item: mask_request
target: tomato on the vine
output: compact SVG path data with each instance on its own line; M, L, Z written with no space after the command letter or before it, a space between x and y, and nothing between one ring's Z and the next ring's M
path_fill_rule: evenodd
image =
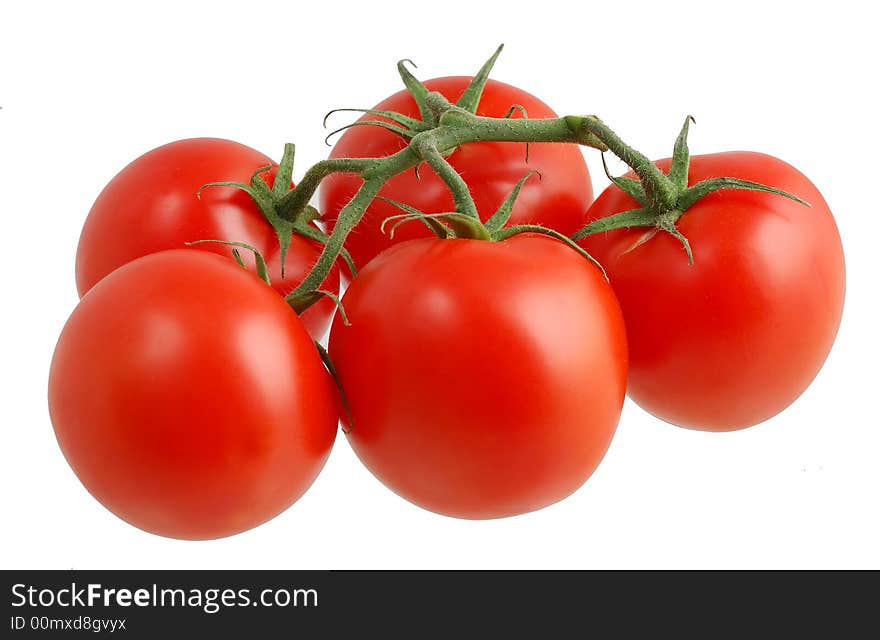
M539 172L542 179L531 180L523 186L513 210L510 224L540 224L568 235L583 226L586 211L593 199L590 177L580 149L572 144L533 143L528 146L528 163L526 159L526 145L506 142L476 142L460 146L446 158L468 185L478 211L489 213L495 211L525 174L531 170ZM393 239L379 228L385 219L401 212L392 204L375 199L370 205L355 231L349 235L346 245L359 269L393 243L430 235L428 230L417 224L401 227ZM453 201L447 186L429 166L423 165L417 170L406 171L391 178L379 192L381 196L404 203L427 213L453 211ZM330 157L385 157L403 149L408 141L390 131L374 126L356 126L345 131L333 148ZM486 83L477 110L479 116L504 117L514 104L523 107L530 118L553 118L557 115L538 98L516 87L490 79ZM339 213L357 190L361 181L357 176L337 172L324 179L320 192L320 208L325 222L332 228ZM452 102L456 102L471 82L471 77L446 77L425 81L428 90L437 91ZM411 94L405 89L380 102L374 109L395 111L418 119L419 110ZM510 117L522 118L522 112L514 108Z
M503 517L538 509L570 495L593 473L608 447L620 416L625 390L627 359L624 328L618 302L600 270L566 244L542 235L522 234L503 241L417 239L389 248L360 271L342 298L350 324L337 315L331 330L329 349L351 412L349 440L360 459L386 485L405 498L429 510L452 516L477 519Z
M255 150L233 141L214 138L194 138L175 141L152 150L131 162L108 183L96 200L85 222L76 256L76 282L80 297L113 270L138 257L166 249L184 248L189 241L214 240L242 242L254 247L267 258L270 280L281 292L291 288L305 277L321 252L321 244L294 236L285 264L285 278L281 279L278 241L274 230L248 194L233 187L221 186L199 189L211 182L237 182L246 184L260 167L270 167L263 175L268 185L272 185L277 167L271 159ZM320 337L326 331L335 308L331 300L322 300L304 313L303 319L313 336ZM233 258L230 247L220 244L199 244L192 248ZM338 270L334 269L322 286L324 290L338 291ZM253 258L245 250L241 256L252 269Z
M227 259L205 252L184 249L159 252L134 260L105 277L84 296L63 329L50 367L49 408L58 441L68 462L89 492L114 514L140 528L160 535L189 539L217 538L244 531L277 515L305 493L323 465L334 442L338 418L335 390L311 339L294 312L271 288Z
M626 323L630 355L628 394L635 402L656 416L680 426L713 431L733 430L753 425L773 416L794 401L813 380L829 353L841 319L845 285L844 260L840 238L832 215L820 192L803 174L777 158L753 152L733 152L691 157L688 184L724 176L752 181L793 194L810 203L811 208L776 194L728 188L706 196L682 214L676 226L692 247L694 264L690 266L681 242L671 235L642 228L619 229L585 237L579 243L603 264L621 304ZM590 219L599 219L640 206L614 184L601 194L587 214ZM670 159L655 163L666 172Z

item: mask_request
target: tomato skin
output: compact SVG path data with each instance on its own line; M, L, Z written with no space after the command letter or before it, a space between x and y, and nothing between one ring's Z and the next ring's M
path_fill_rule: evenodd
M144 530L173 538L208 539L231 535L251 528L282 512L306 491L324 464L335 438L337 414L333 387L308 334L294 312L269 287L225 258L199 251L171 250L136 259L108 275L85 295L63 329L50 367L49 408L58 442L68 462L89 492L115 515Z
M112 179L97 198L84 225L77 252L76 271L77 288L81 297L104 276L135 258L166 249L183 248L186 242L215 239L245 242L265 252L277 243L272 228L246 193L231 187L207 187L197 198L198 189L209 182L228 181L248 183L254 171L261 167L275 164L267 156L236 142L214 138L198 138L175 141L152 150L134 160ZM204 244L195 248L231 257L230 247L216 244Z
M629 396L655 416L680 426L711 431L735 430L757 424L782 411L808 387L827 357L839 326L844 299L845 273L843 252L836 224L823 196L803 174L777 158L753 152L728 152L691 158L690 184L711 177L730 176L762 183L795 194L811 204L811 209L784 197L752 191L724 190L705 197L680 217L677 228L691 241L695 264L690 267L680 242L662 232L634 248L646 229L617 230L585 238L580 244L604 265L624 311L630 351ZM613 185L600 195L588 214L592 220L639 206ZM665 172L671 162L667 159L657 163Z
M175 141L152 150L134 160L112 179L97 198L85 222L76 256L76 284L81 297L106 275L135 258L162 250L184 248L186 243L201 240L222 240L244 242L258 249L271 265L268 275L278 290L291 289L304 279L322 249L318 244L296 237L287 259L285 281L281 282L278 242L273 229L248 194L233 187L212 187L199 191L207 183L225 181L248 184L255 170L271 165L264 178L272 185L277 167L271 159L255 150L230 140L214 138L194 138ZM319 338L327 329L335 307L322 302L306 311L304 321L314 337ZM231 247L208 242L190 248L233 258ZM338 275L330 275L321 287L338 292ZM251 270L255 260L249 251L241 250L242 258Z
M348 438L357 455L380 480L399 495L427 509L450 516L475 519L504 517L535 510L564 498L583 484L600 462L616 429L625 392L626 366L625 332L617 301L598 269L564 244L543 236L521 235L500 243L471 240L420 239L397 245L370 262L353 281L342 299L351 323L347 327L338 315L331 329L329 349L351 409L354 424Z
M446 158L467 183L481 217L485 220L494 213L521 178L531 170L540 171L542 178L533 177L526 182L513 209L510 224L541 224L569 235L584 225L585 213L593 198L590 178L581 150L575 145L535 143L529 145L529 160L526 164L525 145L505 142L481 142L462 145ZM357 266L362 267L384 249L398 242L432 235L422 224L408 224L397 228L393 239L379 228L387 217L401 214L399 208L375 199L346 243ZM412 169L393 177L378 193L382 196L408 204L427 213L454 211L454 204L448 188L430 167L424 164L419 169L419 176ZM358 126L347 130L333 147L330 157L381 157L393 154L406 147L406 141L395 134L375 126ZM516 87L489 79L486 85L477 111L478 115L503 117L514 103L525 107L530 118L553 118L557 115L539 99ZM334 226L339 213L359 188L361 181L356 175L333 174L324 179L320 191L320 209L329 229ZM430 90L438 91L454 104L472 80L468 77L443 77L424 82ZM374 109L397 111L411 117L419 117L417 104L405 89L380 102ZM512 117L522 117L518 111Z

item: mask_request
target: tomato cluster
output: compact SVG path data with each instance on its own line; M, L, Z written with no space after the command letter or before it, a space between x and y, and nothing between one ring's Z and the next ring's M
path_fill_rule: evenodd
M593 203L590 177L578 146L526 139L530 146L488 139L459 145L410 170L390 175L344 243L358 269L339 302L339 268L324 264L329 238L364 181L352 171L327 173L319 196L323 219L295 227L280 226L290 176L265 156L236 142L191 138L153 149L122 170L99 195L84 225L76 260L76 280L81 299L59 337L49 376L50 414L61 450L85 487L114 514L151 533L186 539L217 538L249 529L281 513L308 489L329 455L340 419L353 450L378 479L407 500L440 514L477 519L504 517L539 509L571 494L594 472L610 444L626 395L662 420L689 428L719 431L752 426L780 412L808 386L829 352L840 321L844 290L844 258L833 216L818 190L796 169L770 156L741 152L687 158L684 146L650 169L680 183L678 200L645 225L658 195L637 185L647 170L616 180ZM392 95L341 136L331 158L387 158L404 152L429 113L409 83L410 91ZM557 118L544 102L510 85L484 80L471 113L483 118ZM472 99L473 78L454 77L432 80L420 86L462 106ZM466 217L444 167L458 173L480 217ZM327 352L319 343L331 323ZM319 285L300 291L315 276Z

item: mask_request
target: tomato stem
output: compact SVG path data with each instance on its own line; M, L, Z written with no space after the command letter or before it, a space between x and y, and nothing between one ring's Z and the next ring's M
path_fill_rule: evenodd
M308 169L299 183L276 203L276 210L280 216L289 219L294 219L299 211L304 209L314 195L322 179L333 173L339 173L360 174L373 165L372 159L342 158L340 159L328 159L320 161Z
M611 131L592 116L569 116L564 118L544 119L493 118L474 115L462 107L452 104L438 92L428 92L422 95L428 113L439 114L436 127L415 134L407 146L393 155L381 158L339 158L320 161L309 169L295 188L286 194L276 205L276 211L282 217L295 217L313 196L322 180L333 173L358 174L364 181L356 194L340 212L335 225L313 270L291 295L295 296L314 289L323 281L336 259L348 234L358 222L383 185L395 175L416 167L424 160L445 181L453 196L457 213L479 220L475 205L465 182L444 157L459 145L482 141L539 142L575 143L603 150L609 149L603 139ZM619 138L609 138L619 147Z
M452 194L456 212L479 220L479 216L474 202L467 185L451 164L446 160L438 149L435 141L426 133L418 134L424 137L422 142L415 145L416 151L448 186Z
M720 188L772 189L728 178L687 188L689 158L687 146L688 125L693 120L689 115L676 141L672 169L667 176L650 159L627 144L597 116L575 115L544 119L512 118L513 108L505 117L497 118L476 115L478 103L489 74L501 50L500 46L477 73L457 103L452 105L441 93L428 90L410 71L405 60L398 62L398 73L418 106L421 121L392 112L372 110L356 110L385 120L360 121L364 126L376 125L392 129L406 141L406 146L397 153L382 158L332 158L318 162L306 172L299 184L275 203L277 216L291 221L300 216L324 178L334 173L357 174L364 180L360 188L340 212L332 232L327 236L323 251L312 271L291 295L299 300L320 285L340 254L346 238L387 181L406 170L417 169L422 162L428 163L446 184L452 195L457 215L480 221L473 199L465 182L445 158L459 146L473 142L564 143L577 144L611 152L632 168L639 179L611 178L615 184L633 197L643 207L587 226L574 235L576 239L601 231L630 226L651 226L668 232L681 240L690 255L688 242L675 228L675 220L700 197ZM490 220L485 232L495 238L509 217L509 207L503 206ZM461 218L446 217L446 223L461 222ZM787 197L791 195L771 190Z
M649 158L628 145L613 131L598 118L594 116L587 116L581 125L587 127L591 133L597 137L619 158L630 167L639 177L645 192L650 201L660 208L667 209L673 208L678 196L678 191L675 185Z

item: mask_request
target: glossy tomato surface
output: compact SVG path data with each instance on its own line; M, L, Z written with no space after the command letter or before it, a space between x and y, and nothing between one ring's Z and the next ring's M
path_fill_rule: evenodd
M803 174L777 158L752 152L728 152L691 158L690 184L712 177L730 176L762 183L796 195L813 205L809 208L782 196L752 191L724 190L705 197L680 217L677 228L690 240L695 264L690 267L682 245L671 235L638 229L617 230L584 238L580 243L605 266L624 312L630 352L629 396L652 414L680 426L713 431L733 430L753 425L773 416L794 401L813 380L829 353L841 319L845 286L844 257L836 224L822 195ZM592 220L639 206L613 185L600 195L588 214ZM656 163L667 171L669 159Z
M334 442L338 416L332 384L309 336L297 316L271 288L230 261L210 253L188 250L158 252L131 262L107 276L83 297L62 331L50 368L49 407L58 442L71 467L90 493L117 516L146 531L175 538L204 539L226 536L254 527L283 511L306 491L322 467Z
M276 168L271 159L255 150L230 140L211 138L194 138L175 141L150 151L133 161L111 180L97 198L87 218L80 238L76 261L77 288L81 297L104 276L135 258L166 249L184 248L187 242L202 240L220 240L244 242L258 249L270 263L269 279L281 290L292 288L306 276L320 253L320 245L295 237L287 260L285 278L282 283L276 233L247 193L233 187L210 187L198 192L206 183L227 181L247 184L257 169L271 165L265 179L272 185ZM304 321L314 336L319 337L326 331L334 309L332 302L322 301L305 312ZM232 258L231 247L212 243L191 247ZM334 272L321 287L338 292L338 273ZM241 250L242 257L252 270L255 261L249 251Z
M530 144L527 164L525 145L505 142L482 142L463 145L446 158L468 184L480 215L484 220L493 214L523 176L533 169L541 173L542 178L533 177L526 182L514 206L510 224L542 224L569 235L584 225L585 213L593 198L590 178L581 150L575 145L543 143ZM362 267L382 250L397 242L431 235L422 224L406 224L397 229L393 239L379 228L384 219L402 213L396 206L377 200L368 207L364 217L345 243L358 267ZM453 211L453 201L448 188L430 167L423 165L417 174L411 170L395 176L380 190L380 195L412 206L426 213ZM341 136L331 152L331 157L381 157L390 155L404 148L407 142L396 134L374 126L358 126L348 130ZM523 106L530 118L551 118L557 115L537 97L510 85L489 79L486 85L477 111L478 115L503 117L514 103ZM332 227L340 212L361 185L360 177L333 173L321 183L320 208L327 223ZM472 80L468 77L446 77L427 81L425 85L455 103ZM419 117L418 107L408 91L401 91L380 102L374 109L397 111L411 117ZM512 117L522 117L517 110Z
M435 512L463 518L495 518L533 511L566 497L581 486L599 464L615 432L625 392L627 354L621 312L612 291L597 268L565 244L544 236L522 235L503 242L424 239L403 243L384 252L357 275L344 296L350 327L338 315L332 327L329 347L354 418L348 440L361 460L385 484L406 499Z

